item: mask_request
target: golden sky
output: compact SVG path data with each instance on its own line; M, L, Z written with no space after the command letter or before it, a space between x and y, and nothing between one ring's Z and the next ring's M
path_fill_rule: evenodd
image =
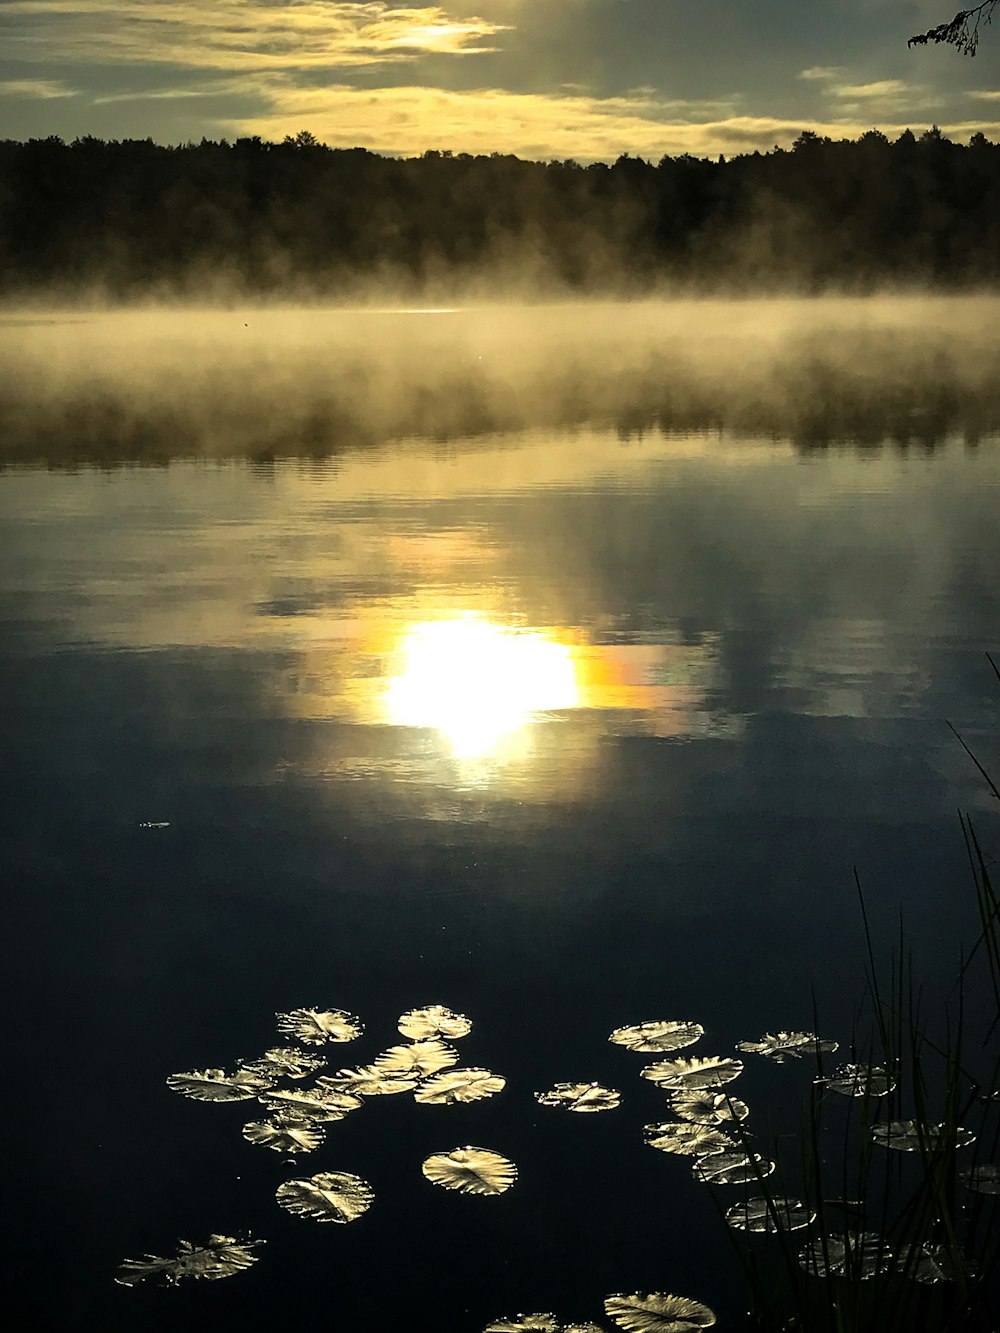
M150 137L165 143L256 134L273 140L306 128L329 145L413 156L430 148L477 153L497 151L536 158L613 159L624 151L656 159L664 153L731 154L789 144L803 128L844 138L876 125L891 136L937 123L961 141L977 130L1000 138L1000 34L988 29L974 62L947 48L907 48L907 36L952 14L948 0L827 0L820 6L796 0L453 0L435 5L293 0L0 0L0 137Z

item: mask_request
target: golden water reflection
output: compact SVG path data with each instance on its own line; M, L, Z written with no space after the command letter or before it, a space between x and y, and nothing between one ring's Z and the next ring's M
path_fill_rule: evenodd
M401 647L402 665L399 673L390 677L383 697L387 719L397 725L434 729L446 739L453 757L465 759L494 755L508 747L540 713L578 707L580 700L576 667L570 646L544 633L517 630L470 615L456 619L418 623L407 630Z
M357 754L340 754L332 767L343 777L393 777L404 780L482 785L500 778L568 795L597 763L601 736L613 732L672 738L738 735L743 721L720 708L719 637L709 633L685 642L664 626L653 643L606 627L526 626L494 606L483 612L414 600L360 606L357 616L328 627L303 646L287 687L286 706L300 718L345 720L357 724ZM402 737L387 755L384 743L361 739L370 727L399 729ZM413 744L401 739L407 730L413 734Z

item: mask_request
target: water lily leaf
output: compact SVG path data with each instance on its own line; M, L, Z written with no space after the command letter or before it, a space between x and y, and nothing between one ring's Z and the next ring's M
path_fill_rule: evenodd
M334 1075L325 1075L317 1080L317 1087L325 1090L346 1092L358 1097L366 1097L397 1094L412 1091L420 1084L420 1072L392 1072L370 1065L340 1070Z
M973 1275L968 1266L956 1261L956 1257L943 1245L925 1245L919 1246L913 1245L903 1246L897 1251L895 1269L909 1279L926 1285L957 1281L963 1271L967 1277Z
M895 1089L898 1081L883 1067L848 1063L841 1066L833 1077L814 1080L829 1091L842 1095L854 1097L880 1097L886 1095Z
M456 1013L441 1005L433 1005L411 1010L401 1016L398 1022L398 1029L402 1035L413 1041L417 1041L442 1037L452 1040L465 1036L472 1030L472 1021L464 1015Z
M643 1023L616 1029L609 1037L609 1041L637 1052L669 1052L693 1045L705 1034L702 1024L688 1021L648 1021Z
M146 1279L161 1279L173 1285L186 1278L198 1278L216 1280L244 1271L254 1264L259 1257L251 1252L265 1243L261 1240L239 1242L236 1238L213 1234L204 1245L198 1246L186 1241L180 1241L175 1255L167 1258L147 1254L138 1259L124 1261L119 1268L115 1280L119 1285L133 1286Z
M605 1087L595 1082L588 1083L558 1083L548 1092L536 1092L533 1097L542 1105L560 1107L569 1111L584 1113L595 1113L615 1109L620 1104L621 1096L619 1091Z
M342 1010L319 1010L312 1008L298 1008L286 1013L277 1013L279 1031L310 1045L320 1045L328 1043L343 1043L354 1039L362 1034L364 1027L360 1019Z
M431 1039L390 1047L375 1058L375 1068L386 1073L414 1074L421 1079L458 1063L459 1055L454 1049L438 1039Z
M749 1116L749 1108L745 1101L709 1089L700 1091L672 1093L669 1101L670 1109L681 1118L694 1123L713 1125L731 1124L744 1121Z
M992 1163L987 1163L959 1173L960 1177L969 1189L979 1193L992 1195L1000 1194L1000 1166Z
M734 1205L728 1209L725 1215L727 1223L736 1229L757 1233L773 1233L777 1231L792 1231L805 1228L816 1218L816 1214L797 1199L775 1197L770 1200L762 1197L754 1197Z
M313 1151L322 1144L325 1138L325 1132L317 1123L290 1115L279 1114L265 1121L247 1123L242 1129L243 1136L251 1143L263 1146L285 1154L294 1154Z
M713 1326L717 1317L708 1307L687 1298L656 1292L646 1294L608 1296L604 1303L606 1313L621 1327L633 1333L686 1333Z
M355 1220L368 1210L374 1200L374 1192L368 1183L356 1175L338 1172L324 1172L305 1178L285 1181L277 1188L276 1197L279 1204L292 1214L317 1221L347 1224Z
M696 1179L704 1183L717 1185L746 1184L768 1176L775 1170L775 1163L767 1160L756 1154L748 1154L741 1150L712 1153L698 1160L694 1165L693 1171Z
M643 1068L640 1072L643 1077L666 1089L689 1090L719 1087L737 1078L743 1071L743 1063L736 1059L713 1056L693 1059L680 1058L670 1061L661 1061Z
M419 1103L448 1105L458 1103L467 1103L491 1097L503 1090L506 1085L506 1079L481 1068L456 1068L439 1073L426 1080L415 1092L415 1100Z
M893 1265L893 1256L883 1238L875 1233L864 1232L857 1235L834 1234L816 1239L804 1248L798 1255L798 1263L810 1276L823 1277L831 1276L867 1280L890 1270Z
M560 1333L561 1327L554 1315L550 1313L533 1313L495 1321L486 1326L484 1333L510 1333L514 1330L536 1330L540 1333Z
M489 1150L469 1146L431 1155L422 1163L422 1171L426 1178L441 1187L466 1193L490 1195L500 1194L510 1189L517 1179L517 1171L515 1165L500 1154Z
M652 1147L668 1153L697 1157L728 1149L736 1149L737 1145L729 1135L715 1128L682 1121L645 1125L644 1130L647 1143Z
M238 1069L235 1073L229 1074L218 1068L175 1074L168 1077L166 1081L168 1087L184 1096L201 1101L229 1102L252 1099L271 1086L273 1079L255 1070Z
M286 1077L298 1080L324 1067L325 1062L322 1058L307 1054L294 1048L271 1048L261 1057L253 1061L241 1062L241 1068L258 1073L270 1078Z
M271 1111L283 1112L298 1118L322 1122L333 1122L341 1120L350 1112L359 1108L362 1104L360 1098L343 1091L321 1087L318 1080L316 1087L311 1089L272 1089L260 1095L258 1100Z
M821 1039L811 1033L781 1031L775 1034L766 1034L758 1041L743 1041L736 1044L740 1051L764 1055L779 1063L792 1058L798 1059L819 1053L831 1053L839 1049L839 1042Z
M914 1119L901 1121L894 1121L874 1126L872 1130L872 1139L877 1145L901 1151L935 1151L944 1146L945 1124L922 1124ZM958 1148L968 1146L975 1142L975 1134L957 1125L954 1129L953 1147Z

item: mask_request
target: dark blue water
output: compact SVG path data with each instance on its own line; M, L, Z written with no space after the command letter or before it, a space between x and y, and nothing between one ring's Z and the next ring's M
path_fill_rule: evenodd
M738 1267L709 1190L692 1182L688 1163L647 1149L640 1125L665 1117L664 1095L636 1076L648 1059L607 1044L612 1028L653 1018L697 1019L708 1035L687 1054L731 1054L735 1041L819 1021L825 1035L849 1042L867 961L852 868L862 879L878 950L888 952L901 912L927 985L945 990L976 917L957 809L970 810L995 849L996 805L947 723L987 762L996 758L997 684L984 653L998 649L1000 440L947 431L929 447L845 440L811 451L780 434L634 429L602 420L502 433L394 436L324 457L193 459L95 463L93 455L23 458L0 476L6 796L2 854L8 891L8 1111L14 1199L6 1250L36 1329L244 1328L477 1330L519 1310L555 1310L564 1321L597 1319L610 1292L663 1289L707 1302L734 1328L745 1305ZM360 1042L330 1048L331 1068L367 1061L392 1042L403 1010L437 1001L474 1019L462 1058L507 1076L506 1092L488 1102L445 1109L384 1097L329 1129L326 1146L294 1167L240 1137L254 1104L202 1105L169 1092L167 1074L250 1059L275 1043L274 1012L303 1004L350 1009L368 1025ZM231 1281L128 1290L112 1283L120 1260L216 1232L267 1238L259 1264ZM323 1227L286 1215L272 1198L281 1179L318 1170L353 1171L372 1183L377 1201L357 1224ZM519 1184L500 1198L468 1198L435 1189L420 1174L423 1157L470 1142L515 1160ZM738 1090L760 1122L799 1102L809 1071L749 1063ZM553 1082L596 1079L624 1091L620 1110L576 1117L534 1103Z

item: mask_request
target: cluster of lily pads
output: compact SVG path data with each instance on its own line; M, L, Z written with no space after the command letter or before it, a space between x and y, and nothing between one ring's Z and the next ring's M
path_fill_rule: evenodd
M328 1066L319 1048L356 1040L365 1030L359 1018L340 1009L299 1008L277 1015L279 1033L297 1044L276 1046L228 1071L212 1068L170 1075L166 1085L184 1097L211 1102L256 1101L264 1113L242 1127L247 1142L296 1158L323 1145L328 1126L359 1110L373 1096L411 1094L416 1102L443 1106L480 1101L504 1091L506 1078L478 1066L461 1067L453 1042L471 1032L472 1020L437 1004L403 1013L397 1028L407 1042L389 1046L368 1063L320 1074ZM728 1090L745 1068L737 1056L682 1057L674 1054L700 1041L705 1029L696 1021L648 1021L614 1030L608 1040L631 1051L664 1057L641 1068L640 1075L666 1094L672 1119L644 1125L645 1142L659 1151L693 1159L693 1176L700 1182L722 1186L762 1183L776 1165L748 1148L744 1124L750 1108ZM263 1243L214 1234L200 1247L184 1241L172 1257L147 1255L122 1263L115 1280L129 1287L149 1278L175 1283L188 1278L219 1279L249 1269ZM351 1224L371 1208L375 1194L369 1182L348 1171L324 1171L283 1181L276 1191L277 1204L293 1215L321 1223ZM466 1145L430 1154L421 1165L424 1177L433 1184L459 1193L493 1196L507 1192L517 1181L516 1164L492 1149ZM624 1330L684 1333L714 1325L714 1312L692 1300L660 1292L608 1296L604 1313ZM826 1236L799 1252L799 1265L811 1275L875 1276L897 1262L880 1236ZM800 1200L763 1195L734 1204L725 1215L732 1228L750 1232L798 1231L810 1227L816 1216ZM597 1082L559 1083L533 1095L540 1105L583 1114L605 1113L621 1105L622 1093ZM739 1051L781 1062L837 1051L839 1045L810 1033L784 1031L736 1044ZM830 1093L857 1098L885 1097L897 1086L886 1068L848 1063L820 1082ZM910 1151L940 1146L945 1129L913 1121L893 1121L873 1127L872 1141L888 1148ZM532 1329L566 1333L600 1333L597 1324L559 1324L553 1314L539 1312L496 1321L486 1331ZM926 1246L905 1257L908 1275L924 1283L951 1277L945 1253ZM986 1193L1000 1192L997 1166L985 1165L963 1174L968 1188ZM956 1148L972 1143L975 1136L960 1128L955 1135Z

